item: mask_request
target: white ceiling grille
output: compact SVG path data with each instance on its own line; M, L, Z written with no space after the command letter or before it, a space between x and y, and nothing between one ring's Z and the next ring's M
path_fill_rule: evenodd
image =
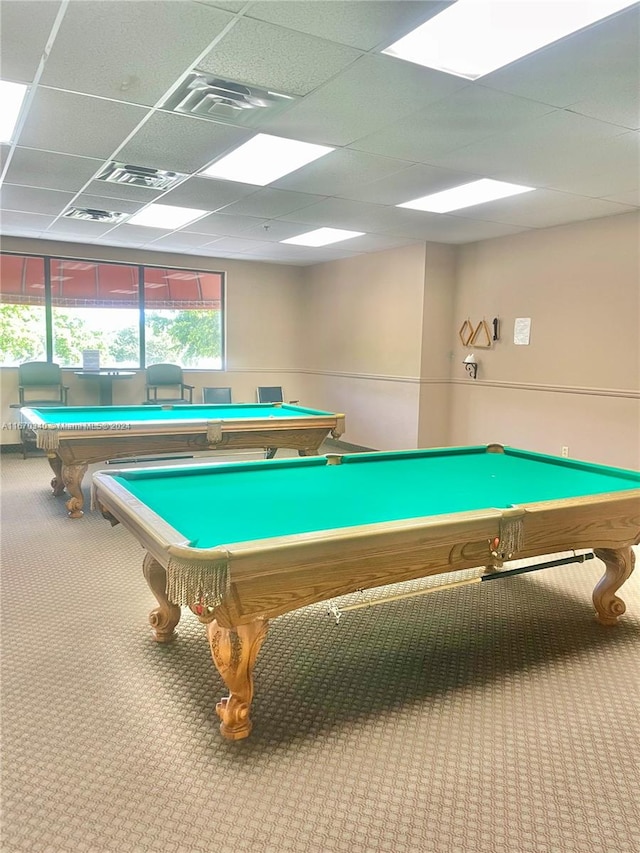
M62 215L68 218L80 220L109 223L119 223L128 216L124 213L87 208L85 209L72 207Z
M233 81L217 78L195 70L185 80L163 105L163 109L217 121L229 121L235 124L252 125L291 106L298 99L289 95L266 90Z
M172 188L190 176L182 173L160 170L142 166L129 165L111 161L98 177L99 180L121 184L129 184L162 190Z

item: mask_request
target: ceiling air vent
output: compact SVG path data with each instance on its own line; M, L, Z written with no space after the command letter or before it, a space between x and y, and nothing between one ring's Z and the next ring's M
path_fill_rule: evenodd
M63 214L64 217L79 220L109 223L119 223L128 215L124 213L87 208L85 209L72 207Z
M111 161L98 177L99 180L121 184L128 184L161 190L172 188L190 176L189 175L181 173L150 168L142 166L129 165Z
M163 105L163 109L217 121L229 121L237 125L252 125L292 105L298 99L289 95L261 89L257 87L218 78L196 70L189 75L177 90L173 92Z

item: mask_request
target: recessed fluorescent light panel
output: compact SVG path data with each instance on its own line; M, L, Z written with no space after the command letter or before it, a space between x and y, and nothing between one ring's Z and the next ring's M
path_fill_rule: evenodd
M193 209L169 205L154 203L143 209L129 218L128 224L132 224L173 230L178 229L210 213L210 211L197 209Z
M334 148L260 133L201 172L203 176L263 186L267 185L281 177L294 171L334 150Z
M26 85L4 81L0 80L0 142L10 143L12 138L27 89Z
M535 188L488 179L483 179L409 201L395 206L406 208L438 213L444 213L535 190Z
M591 24L634 4L634 0L533 0L459 0L381 52L398 58L468 79L475 80L487 74Z
M281 241L281 243L316 247L323 246L360 236L366 232L358 232L347 230L335 229L326 227L318 229Z

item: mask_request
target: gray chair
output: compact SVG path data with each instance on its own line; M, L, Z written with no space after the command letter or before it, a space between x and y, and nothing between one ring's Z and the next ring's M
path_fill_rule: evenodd
M193 394L194 386L183 383L183 371L179 365L161 363L148 366L146 373L146 400L143 402L147 405L172 404L193 404Z
M203 387L203 403L208 404L228 404L232 402L232 398L231 387Z
M257 398L259 403L280 403L284 402L283 390L281 386L257 386Z
M56 407L67 406L68 387L62 383L62 373L58 364L44 361L34 361L21 364L18 370L18 386L19 402L11 404L10 408L19 409L23 407L34 408ZM26 460L29 447L36 447L36 434L27 426L25 421L21 419L20 440L23 456Z

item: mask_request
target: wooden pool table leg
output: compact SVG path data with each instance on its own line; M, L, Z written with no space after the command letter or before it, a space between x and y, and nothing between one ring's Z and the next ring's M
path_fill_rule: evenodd
M617 549L594 549L595 555L605 563L606 570L604 575L595 587L592 598L596 611L596 618L603 625L614 625L626 609L626 605L615 593L631 575L635 564L635 555L631 547Z
M170 642L175 636L174 630L180 619L181 613L180 607L169 600L166 595L166 570L151 554L147 553L143 562L143 572L146 580L153 594L160 606L149 613L149 622L152 627L155 640L160 643Z
M62 464L62 476L65 488L71 496L66 503L69 517L74 518L81 518L84 514L83 510L84 500L82 489L82 480L88 467L88 463L82 463L78 464Z
M57 454L53 453L47 455L49 464L55 475L50 482L54 496L59 496L64 493L65 487L64 480L62 474L62 460Z
M249 623L227 628L220 625L215 619L207 624L207 633L213 661L230 692L230 696L222 699L216 706L216 711L221 720L220 731L225 738L236 740L248 737L251 731L250 709L253 696L253 670L256 659L267 633L269 624L267 619L257 619Z

